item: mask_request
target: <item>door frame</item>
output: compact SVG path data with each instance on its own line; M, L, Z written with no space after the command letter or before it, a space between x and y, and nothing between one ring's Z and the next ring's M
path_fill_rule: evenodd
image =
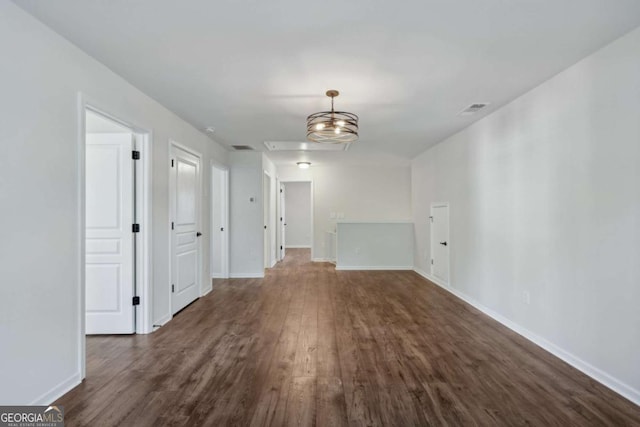
M447 274L448 280L446 283L438 279L439 282L444 283L445 286L450 287L451 285L451 267L450 269L451 261L451 223L450 206L449 202L433 202L430 206L430 215L429 220L430 228L429 232L430 236L430 260L433 260L435 243L433 228L434 227L433 223L434 209L437 208L447 207L448 221L447 233L448 239L447 243L448 245L447 249L449 254L447 268ZM435 278L434 271L434 264L430 263L430 273L431 277Z
M222 199L223 203L222 210L222 220L225 229L220 247L222 251L222 277L213 277L213 270L210 266L211 279L218 278L229 278L229 193L229 168L226 166L214 160L210 160L210 176L211 180L210 187L210 202L211 206L210 211L210 254L213 254L214 242L213 237L213 168L217 169L223 172L224 180L225 181L223 186L224 194ZM212 267L213 264L213 259L211 258L210 263Z
M136 211L141 232L135 234L136 256L134 263L136 274L136 287L133 294L140 297L140 304L135 307L135 333L140 334L152 333L152 289L151 285L152 265L152 176L152 149L153 131L130 120L121 118L129 115L114 107L105 105L78 91L77 100L77 147L78 183L77 194L78 206L77 219L79 240L77 245L79 249L78 256L78 323L79 344L78 351L79 368L81 379L86 378L86 312L85 299L86 295L85 262L86 251L85 242L86 238L85 197L86 163L86 109L132 130L136 137L137 150L141 152L141 158L136 167Z
M310 255L311 261L325 262L325 259L316 260L314 255L315 253L315 248L314 244L315 240L314 235L315 235L314 220L314 185L312 179L301 180L283 180L279 182L285 185L285 189L287 183L309 183L310 191L310 221L311 231L310 235L311 239L310 244L311 253ZM284 227L284 224L280 224L280 227ZM285 203L286 201L286 190L285 192ZM286 228L284 228L285 234L286 235ZM286 237L284 242L286 243Z
M202 213L204 197L203 196L203 155L198 151L190 147L180 143L170 138L168 141L168 160L167 164L168 182L168 215L167 228L169 235L169 245L168 249L169 261L168 265L169 271L167 286L167 290L169 295L169 320L173 319L174 315L173 310L173 302L171 288L172 284L173 262L173 233L171 229L172 215L172 207L174 196L174 190L171 186L171 177L172 169L171 164L172 148L175 147L199 158L200 162L200 168L198 180L200 202L197 211L197 218L198 228L202 230ZM203 269L204 264L202 260L203 253L202 246L202 239L197 239L198 248L197 267L199 277L198 280L199 298L204 295L211 289L202 289L203 277L209 276L204 274ZM211 280L207 277L207 281Z

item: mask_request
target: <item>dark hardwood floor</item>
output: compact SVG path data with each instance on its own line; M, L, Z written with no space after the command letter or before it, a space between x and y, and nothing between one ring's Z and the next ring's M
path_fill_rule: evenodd
M352 425L365 426L472 425L495 426L611 426L640 425L640 408L412 272L336 272L331 264L309 262L308 250L288 250L286 260L268 272L265 279L215 280L212 292L194 303L152 335L88 337L87 380L56 402L64 406L67 425L190 426L257 426L304 425L331 426Z

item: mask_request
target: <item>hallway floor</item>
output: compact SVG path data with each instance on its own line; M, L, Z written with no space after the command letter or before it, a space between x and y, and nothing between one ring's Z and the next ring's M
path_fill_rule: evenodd
M95 336L87 338L87 379L55 403L64 405L66 425L197 426L364 425L369 426L466 425L532 425L539 426L640 425L640 408L628 401L414 273L405 271L337 272L330 263L311 263L308 249L294 249L262 279L214 280L213 291L189 306L165 326L151 335L125 336Z

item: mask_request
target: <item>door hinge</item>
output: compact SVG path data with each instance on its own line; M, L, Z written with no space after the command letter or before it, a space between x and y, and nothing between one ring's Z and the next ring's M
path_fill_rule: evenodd
M171 222L171 230L174 230L174 222Z
M136 223L137 224L132 224L132 231L133 233L137 233L140 232L140 225Z
M434 261L432 258L431 260L431 265L435 264L434 263Z
M281 223L283 220L283 218L281 216L280 219Z
M280 249L281 250L283 250L283 246L281 244Z
M134 296L132 299L132 305L135 306L140 305L140 297L138 296Z
M135 160L139 160L140 158L140 151L134 150L132 152L132 159Z
M171 292L174 293L175 291L175 286L173 283L171 286Z
M280 193L283 193L283 191L284 190L280 189Z
M174 167L174 159L171 159L171 167Z
M429 218L432 223L433 221L433 216L430 216Z

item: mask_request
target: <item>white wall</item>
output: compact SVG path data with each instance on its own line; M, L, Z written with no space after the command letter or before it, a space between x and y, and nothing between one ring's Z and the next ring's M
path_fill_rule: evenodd
M230 277L263 277L263 228L262 179L263 175L262 166L262 152L232 152L229 157L230 163L230 219L229 224L230 246Z
M82 92L102 108L141 127L152 130L153 228L153 319L157 322L170 314L168 189L168 139L173 139L203 153L203 171L208 171L209 158L215 157L219 162L226 162L226 152L204 135L10 2L0 2L0 91L0 141L6 161L0 169L0 221L5 225L0 232L0 404L48 403L79 380L79 306L80 224L78 152L78 92ZM203 222L202 260L208 260L208 221ZM208 195L209 172L203 172L203 195ZM209 280L208 262L203 262L203 280ZM209 218L209 202L204 202L202 218Z
M285 243L285 247L306 248L310 248L311 242L311 232L312 228L311 221L311 196L310 192L311 182L291 182L285 184L285 216L286 214Z
M413 270L413 249L414 235L413 224L409 222L337 222L337 236L336 270Z
M414 160L412 170L414 218L416 229L415 265L418 269L428 272L429 248L428 208L432 202L448 201L451 205L451 284L455 291L513 323L545 346L640 403L640 30L635 30L484 119L422 154ZM530 292L530 305L524 302L524 292Z
M278 171L281 181L312 180L314 196L314 242L313 255L316 260L325 259L325 231L336 229L336 219L330 218L331 213L342 213L345 220L370 221L403 221L411 219L411 178L410 167L360 166L356 165L324 166L313 166L309 169L303 171L295 166L279 166Z

